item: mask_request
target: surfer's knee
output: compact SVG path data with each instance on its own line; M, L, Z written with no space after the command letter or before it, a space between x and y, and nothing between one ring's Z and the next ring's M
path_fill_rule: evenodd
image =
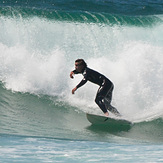
M95 100L96 104L98 104L98 105L102 103L103 103L103 98L101 96L97 96Z
M106 112L107 115L106 111L107 113L107 110L104 103L104 98L101 96L97 96L95 100L96 103L104 113L104 115Z

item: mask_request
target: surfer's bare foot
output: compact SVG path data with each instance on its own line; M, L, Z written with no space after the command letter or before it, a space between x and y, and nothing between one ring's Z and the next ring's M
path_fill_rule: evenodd
M105 116L109 116L109 113L107 112L103 114L105 114Z

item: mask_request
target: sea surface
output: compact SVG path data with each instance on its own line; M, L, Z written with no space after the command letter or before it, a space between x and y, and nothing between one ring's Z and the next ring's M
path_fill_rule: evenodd
M4 163L19 162L71 162L125 162L144 162L148 163L163 162L163 51L163 0L157 0L42 0L0 0L0 162ZM86 113L98 114L102 116L102 112L94 102L98 86L88 82L72 95L71 90L82 80L82 75L76 75L74 79L70 79L69 75L70 71L74 70L74 61L79 58L84 58L89 67L100 72L109 78L114 84L114 88L112 104L119 110L123 118L132 122L131 128L115 128L111 126L92 125L86 118Z

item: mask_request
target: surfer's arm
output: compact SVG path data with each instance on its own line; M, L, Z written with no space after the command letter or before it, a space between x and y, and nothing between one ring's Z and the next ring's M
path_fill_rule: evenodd
M70 78L75 78L73 76L74 74L78 74L79 72L78 73L75 69L74 71L71 71L70 74Z
M72 94L74 94L77 89L77 88L76 86L73 90L72 88Z
M82 75L84 75L84 77L78 85L72 90L72 94L74 94L77 89L82 86L87 82L87 74L86 73ZM78 74L79 72L78 73L75 69L73 72L72 70L72 74Z
M85 70L83 74L84 77L81 81L76 87L77 89L85 84L88 80L88 77L89 75Z
M77 89L85 84L87 81L85 78L83 78L80 83L76 86Z
M73 78L74 72L72 70L70 73L70 78L72 78L73 80L74 76Z
M74 94L77 89L82 86L88 81L84 78L73 90L72 88L72 94Z

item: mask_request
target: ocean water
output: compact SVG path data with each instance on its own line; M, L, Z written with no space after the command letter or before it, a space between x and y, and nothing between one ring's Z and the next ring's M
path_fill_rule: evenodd
M117 162L163 162L163 88L162 84L163 78L163 0L146 0L142 1L132 0L59 0L1 0L0 3L0 162ZM82 75L77 75L73 80L69 78L70 71L74 69L74 61L79 58L84 58L90 68L92 68L102 73L112 80L115 86L114 90L112 103L119 111L123 115L122 117L131 121L133 125L128 129L105 126L95 126L90 124L86 117L86 113L102 114L101 110L96 106L94 100L98 86L88 82L72 96L71 91L78 83L82 79Z

